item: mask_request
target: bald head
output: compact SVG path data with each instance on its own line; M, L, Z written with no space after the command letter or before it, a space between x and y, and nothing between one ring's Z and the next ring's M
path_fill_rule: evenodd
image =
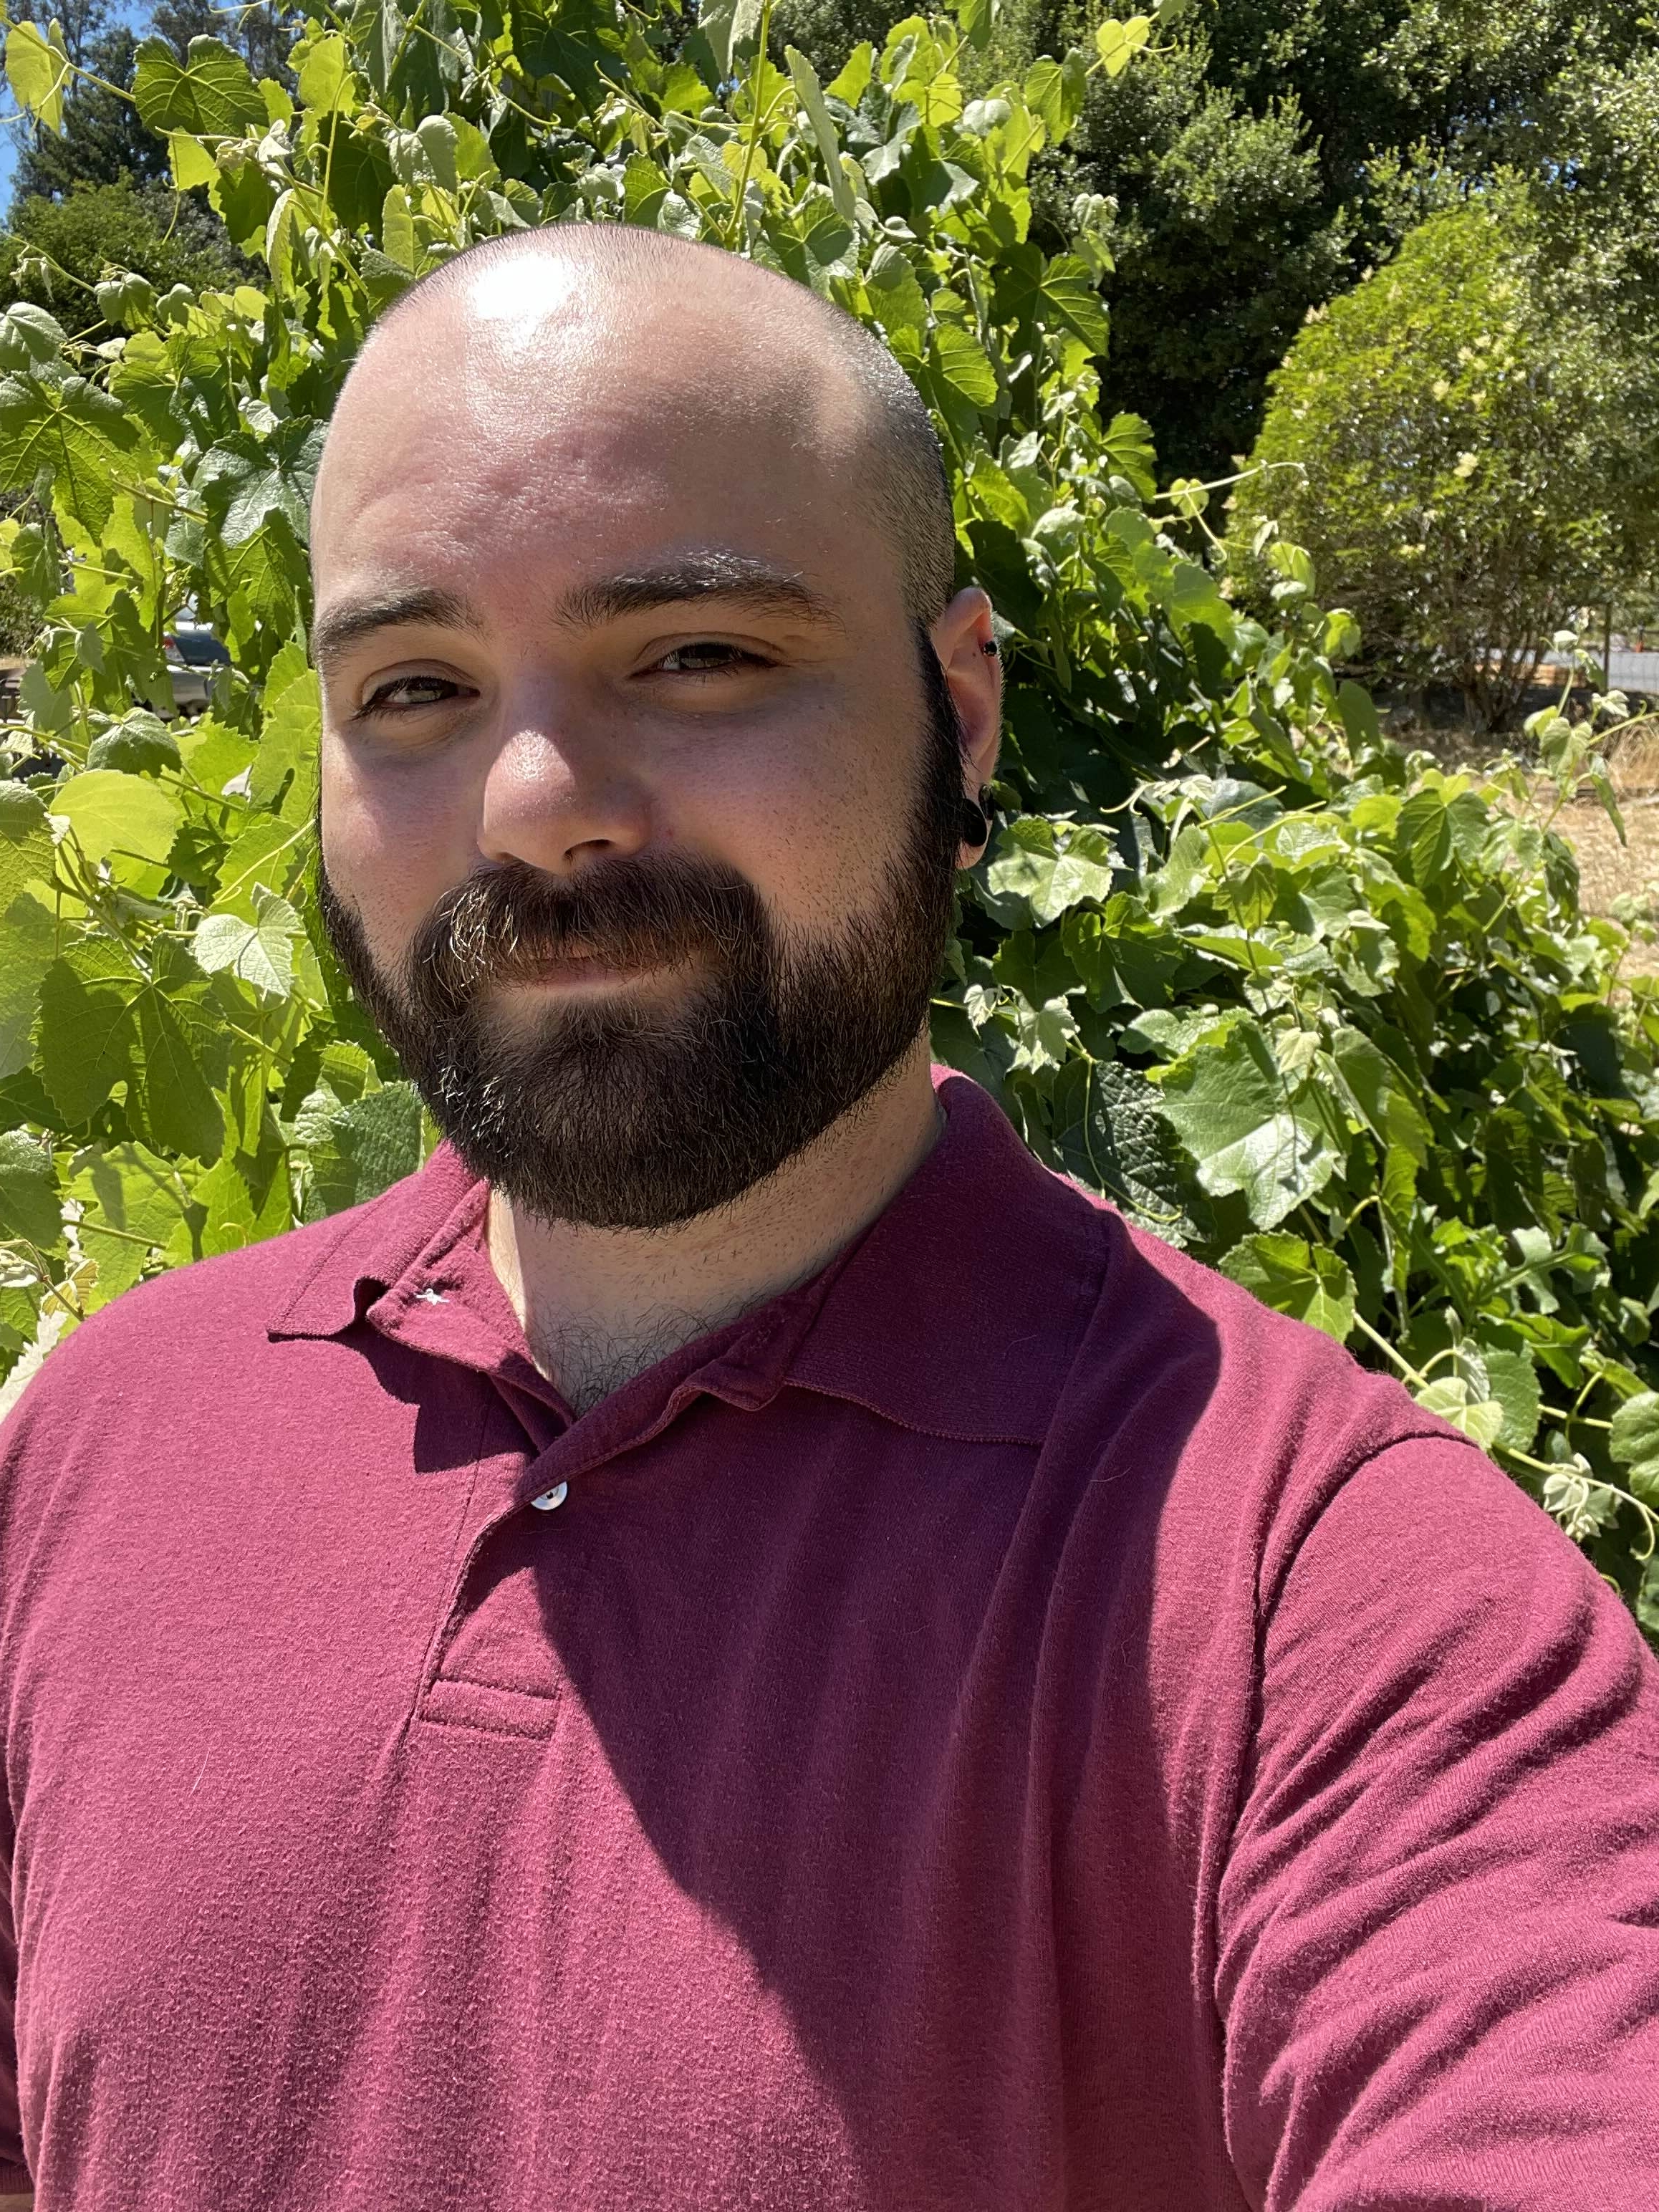
M754 452L775 465L781 446L799 464L803 483L815 477L867 514L890 550L907 612L924 624L935 619L953 592L956 547L950 490L937 438L921 397L891 353L853 318L801 286L718 248L620 224L562 224L483 240L420 279L380 318L341 396L319 482L318 508L327 510L345 443L356 447L420 390L457 386L477 416L495 417L489 442L516 431L530 444L540 404L576 374L596 386L628 380L649 392L655 416L695 441L714 423L750 416L763 434Z

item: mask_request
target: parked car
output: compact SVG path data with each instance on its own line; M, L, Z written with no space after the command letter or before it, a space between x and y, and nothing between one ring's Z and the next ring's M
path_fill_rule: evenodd
M207 627L179 625L164 636L164 659L170 676L176 709L184 714L198 714L210 703L211 676L216 667L229 665L229 655L223 643Z

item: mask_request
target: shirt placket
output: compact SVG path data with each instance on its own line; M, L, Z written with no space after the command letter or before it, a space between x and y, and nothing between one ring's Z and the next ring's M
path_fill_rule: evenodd
M381 1334L477 1374L495 1395L479 1449L479 1468L456 1536L445 1596L428 1647L409 1721L419 1718L465 1619L467 1594L487 1547L514 1516L528 1510L554 1522L578 1499L583 1479L659 1437L698 1396L708 1395L750 1411L769 1400L781 1385L789 1349L803 1322L792 1300L779 1301L769 1316L707 1350L688 1370L668 1360L624 1387L577 1421L553 1384L535 1368L482 1248L429 1254L370 1307L367 1318ZM528 1455L513 1472L486 1473L484 1463L510 1452L516 1437Z

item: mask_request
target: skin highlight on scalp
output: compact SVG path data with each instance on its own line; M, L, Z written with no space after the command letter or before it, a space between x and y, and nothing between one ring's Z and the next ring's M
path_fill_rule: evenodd
M641 312L713 310L746 337L750 392L732 393L732 404L761 403L773 416L794 415L802 443L818 446L836 476L855 484L896 555L907 611L915 622L931 624L951 599L956 584L956 545L949 483L938 438L921 398L892 353L850 315L791 280L714 246L619 224L563 224L484 240L416 282L379 319L343 396L390 344L417 343L434 310L463 307L469 342L488 358L490 368L533 367L538 331L585 315L623 330Z

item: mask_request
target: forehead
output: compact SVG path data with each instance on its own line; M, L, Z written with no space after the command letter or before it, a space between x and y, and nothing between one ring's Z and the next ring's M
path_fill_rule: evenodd
M845 379L830 377L787 335L659 301L628 314L580 307L555 314L472 316L470 298L438 318L412 315L370 349L348 387L331 428L313 518L313 551L321 598L343 574L446 573L447 584L502 576L526 588L576 583L584 568L624 566L709 539L802 574L825 595L851 603L899 599L898 559L871 518L866 430Z

